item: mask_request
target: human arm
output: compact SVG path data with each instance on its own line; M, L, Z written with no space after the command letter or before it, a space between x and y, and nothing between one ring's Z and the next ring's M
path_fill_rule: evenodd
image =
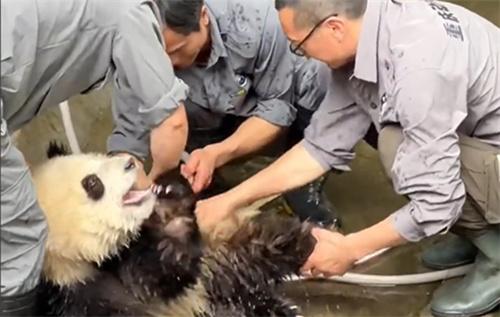
M132 9L122 21L114 38L112 60L115 70L113 81L113 94L112 98L113 114L116 126L108 140L108 152L113 153L121 153L125 152L133 155L139 160L144 161L150 153L153 157L153 173L157 174L178 164L187 136L187 122L182 104L187 95L188 88L182 81L175 77L171 63L163 48L159 23L148 5L140 5Z

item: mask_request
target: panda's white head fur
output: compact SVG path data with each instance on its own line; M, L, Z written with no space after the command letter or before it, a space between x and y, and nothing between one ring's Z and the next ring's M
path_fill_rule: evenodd
M44 163L33 171L33 177L40 205L46 216L49 228L44 267L44 277L57 285L69 285L76 282L83 282L92 276L95 264L99 264L106 258L117 253L121 247L126 245L137 234L142 223L152 212L155 200L154 196L149 190L140 192L132 190L137 176L137 168L130 157L122 156L110 157L100 154L77 154L79 155L57 156Z

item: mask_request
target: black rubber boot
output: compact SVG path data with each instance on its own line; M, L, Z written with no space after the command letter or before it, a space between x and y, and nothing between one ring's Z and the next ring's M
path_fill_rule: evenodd
M341 223L336 210L328 199L323 191L324 184L326 180L325 175L317 180L297 189L287 192L283 196L287 204L298 217L302 221L307 220L324 228L334 229L338 229Z
M35 289L27 293L19 295L11 296L2 296L0 300L0 316L7 316L11 317L20 316L35 316L39 315L38 302L38 288Z

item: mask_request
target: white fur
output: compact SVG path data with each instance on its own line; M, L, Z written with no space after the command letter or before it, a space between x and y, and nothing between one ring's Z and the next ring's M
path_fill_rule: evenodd
M183 294L171 300L167 304L157 301L151 303L151 315L159 317L194 317L203 315L204 312L210 312L210 306L207 293L201 280L198 279L197 283L193 286L185 290Z
M56 157L49 160L34 170L33 177L40 205L46 216L49 228L49 232L44 265L44 274L46 278L59 285L67 285L77 282L83 282L87 279L92 277L93 269L91 263L100 263L106 258L117 253L120 247L127 245L137 233L144 219L148 218L154 207L154 197L151 193L140 205L124 206L122 202L123 197L133 185L137 176L136 169L125 171L129 157L108 157L101 154L82 154ZM97 201L90 199L82 186L81 180L90 174L96 174L101 180L105 188L103 197Z

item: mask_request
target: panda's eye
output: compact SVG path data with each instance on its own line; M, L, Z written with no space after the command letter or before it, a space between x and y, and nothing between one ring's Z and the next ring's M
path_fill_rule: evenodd
M85 177L81 182L82 186L86 192L89 197L94 200L99 200L104 194L104 186L102 182L98 176L94 174L90 174Z

